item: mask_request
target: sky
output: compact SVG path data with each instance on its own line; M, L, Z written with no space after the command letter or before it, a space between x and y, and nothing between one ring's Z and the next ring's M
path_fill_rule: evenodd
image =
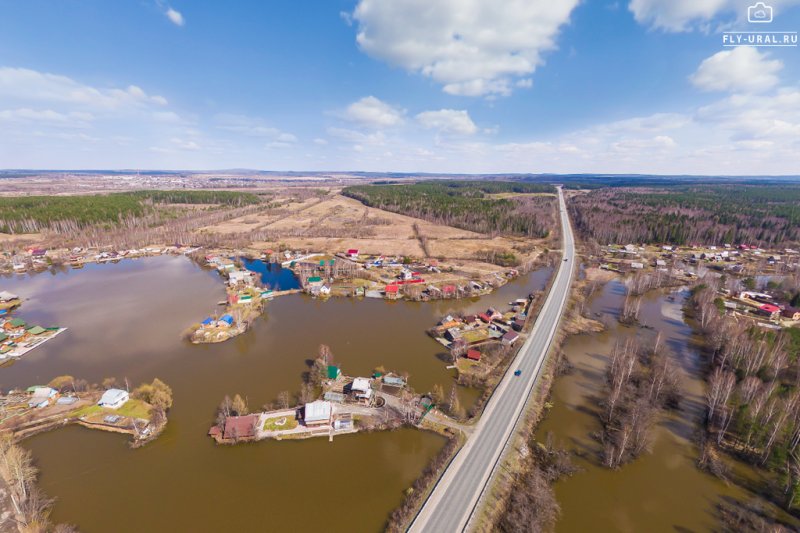
M800 167L800 47L723 47L724 31L800 31L800 0L771 0L773 23L748 23L749 0L240 0L224 2L213 0L0 0L0 169L146 169L203 170L244 168L283 171L371 171L481 173L610 173L748 175L799 175Z

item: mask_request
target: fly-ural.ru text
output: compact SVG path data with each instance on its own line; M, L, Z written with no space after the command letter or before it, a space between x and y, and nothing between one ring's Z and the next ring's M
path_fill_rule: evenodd
M729 47L746 46L781 47L798 47L798 36L797 32L727 32L722 35L723 42L723 46Z

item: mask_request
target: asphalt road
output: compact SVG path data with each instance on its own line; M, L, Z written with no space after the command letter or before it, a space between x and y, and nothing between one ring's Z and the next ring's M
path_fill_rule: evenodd
M573 276L575 258L573 233L567 213L562 192L559 188L559 201L563 240L563 257L550 292L530 334L491 398L475 430L439 481L410 528L410 532L453 532L466 530L473 513L498 461L509 440L537 380L557 330L560 319L565 309ZM514 376L514 370L521 370L521 377Z

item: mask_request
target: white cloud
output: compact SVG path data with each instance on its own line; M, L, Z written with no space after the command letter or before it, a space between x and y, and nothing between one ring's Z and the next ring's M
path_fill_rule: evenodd
M752 47L739 47L734 49L719 52L703 61L698 69L690 78L693 84L699 88L708 91L747 92L762 92L772 88L778 84L779 80L777 74L783 67L783 63L779 60L769 60L767 54L763 53Z
M0 121L27 122L33 122L56 123L75 126L80 126L94 119L93 114L82 112L73 112L63 113L48 109L41 110L28 108L19 108L0 111Z
M352 16L358 23L357 41L362 50L371 56L410 71L422 74L443 85L444 92L466 96L509 95L516 82L527 79L543 62L542 52L556 48L555 40L561 26L567 22L579 0L506 0L499 4L496 0L360 0ZM522 81L522 86L527 86L528 81Z
M174 24L178 26L184 26L185 22L184 18L181 13L169 6L165 13L168 19Z
M176 113L172 111L157 111L152 114L154 120L158 122L165 123L179 124L183 122L183 119Z
M276 137L277 142L286 143L294 143L298 140L296 136L292 134L286 133L282 133Z
M404 122L404 111L399 109L384 102L373 96L367 96L349 105L345 111L344 118L350 121L365 126L373 128L382 128L400 125Z
M800 142L800 90L792 88L782 88L773 95L739 94L730 96L722 100L700 108L694 117L698 123L721 129L727 132L731 139L736 141L766 139L779 143Z
M612 143L611 148L617 152L631 152L641 154L644 152L650 152L670 149L674 148L678 145L671 137L664 135L660 135L652 138L630 139Z
M320 138L316 138L312 141L316 144L322 146L324 146L328 144L328 142L326 139Z
M447 133L470 135L476 133L478 129L466 110L443 109L436 111L425 111L415 116L416 120L424 127L428 129L435 129Z
M104 109L115 109L153 105L163 106L167 104L166 99L160 96L152 96L136 85L131 85L124 89L112 88L97 88L80 83L66 76L40 72L24 68L0 67L0 98L18 101L29 101L74 104L87 108Z
M296 135L284 132L277 128L267 125L259 118L242 115L222 113L215 116L215 120L219 129L235 133L249 137L270 139L277 142L293 143L297 141Z
M726 15L730 20L747 21L747 7L754 4L756 0L630 0L629 9L639 23L667 31L673 32L688 31L694 29L709 30L709 25L715 17ZM770 0L765 3L773 6L778 14L782 8L800 4L800 0Z

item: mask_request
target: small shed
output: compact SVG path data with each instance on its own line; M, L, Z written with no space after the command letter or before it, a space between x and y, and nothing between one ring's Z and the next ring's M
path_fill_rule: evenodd
M466 352L465 356L467 359L478 362L481 360L481 356L482 356L481 352L475 349L470 349Z
M338 379L341 375L341 369L337 366L333 365L329 365L327 368L327 378L333 380Z
M341 393L333 391L327 391L324 395L324 400L327 401L341 404L345 402L345 395Z
M405 384L405 379L400 376L387 375L382 377L383 383L390 386L400 387L404 387L406 383Z

